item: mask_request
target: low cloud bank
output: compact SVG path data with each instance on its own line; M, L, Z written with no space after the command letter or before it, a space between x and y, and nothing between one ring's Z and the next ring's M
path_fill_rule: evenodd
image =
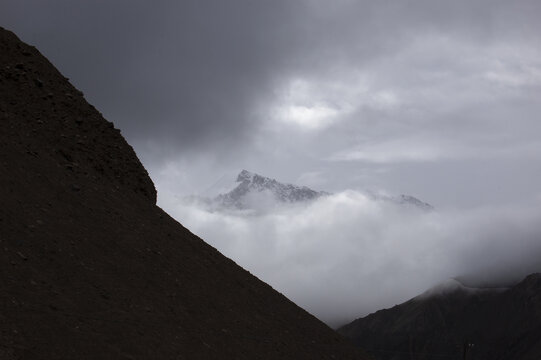
M269 211L238 211L212 212L194 203L187 204L169 197L160 204L186 227L258 277L331 326L336 326L382 308L392 306L417 295L435 284L452 277L463 276L472 282L498 285L515 280L528 273L541 270L541 210L539 204L520 208L482 208L466 211L424 211L416 207L378 200L360 192L350 190L324 197L310 203L278 206L274 204Z

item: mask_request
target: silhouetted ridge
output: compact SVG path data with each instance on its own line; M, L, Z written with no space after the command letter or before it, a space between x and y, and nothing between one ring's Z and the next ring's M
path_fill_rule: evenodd
M0 359L359 359L359 352L332 330L192 234L155 205L156 193L152 182L134 152L111 123L107 122L59 72L34 48L20 42L14 34L0 28L0 212Z
M406 302L389 309L382 310L355 321L339 329L340 333L351 338L358 344L381 359L428 359L439 357L462 359L466 350L466 359L493 360L515 359L520 360L533 360L541 358L541 274L532 274L510 289L480 288L467 287L454 280L441 284Z
M35 48L20 42L14 34L2 29L0 48L0 79L3 89L0 105L2 138L11 145L24 146L27 152L39 158L49 157L61 167L71 171L70 179L90 176L97 182L107 182L114 190L131 191L142 194L154 203L156 202L156 190L146 171L132 149L112 124L104 119L96 109L85 101L83 94L72 86Z

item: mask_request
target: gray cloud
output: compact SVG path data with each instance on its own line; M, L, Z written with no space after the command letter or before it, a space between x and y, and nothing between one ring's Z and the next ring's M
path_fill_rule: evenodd
M163 203L172 215L211 244L316 316L332 325L337 325L385 307L389 307L413 297L439 282L452 277L465 276L474 285L507 284L539 269L541 254L541 235L540 200L522 208L479 208L466 211L427 212L416 208L379 201L355 191L344 191L308 204L281 206L266 203L270 210L255 215L240 211L210 212L202 208L176 200Z
M475 99L480 94L464 91L474 80L462 84L460 80L479 73L479 68L488 65L478 62L497 54L486 54L487 50L501 43L513 52L514 46L528 48L539 40L539 26L535 15L539 7L536 1L508 2L481 1L448 3L428 1L394 2L341 1L330 3L322 1L287 1L257 2L236 0L231 2L161 1L151 3L140 1L90 2L24 0L3 2L2 22L17 31L24 39L37 45L86 93L88 98L124 131L144 151L148 150L142 144L150 141L162 156L180 151L242 149L244 144L253 142L252 133L260 128L264 115L254 113L254 107L266 107L279 100L291 79L308 80L315 88L308 96L320 97L321 102L335 101L326 94L317 94L319 87L338 79L354 89L360 80L355 75L361 73L374 80L364 91L371 92L373 107L383 106L393 90L406 91L409 85L415 86L413 97L442 96L441 100L426 106L459 104L461 99L450 99L447 93ZM493 73L493 81L522 85L514 72ZM356 112L357 117L368 118L367 122L385 122L378 113ZM368 101L351 94L350 106L357 108ZM439 84L438 76L457 79ZM522 81L527 81L530 74L522 72Z
M185 1L181 2L103 1L88 3L61 1L50 3L39 1L24 1L3 6L4 21L28 41L37 45L86 93L88 98L135 141L153 141L154 146L166 145L176 150L205 149L208 144L215 146L231 145L244 139L257 121L250 116L252 104L270 91L271 75L284 65L285 55L298 44L291 35L295 23L291 16L300 12L297 5L284 1L254 3L250 1L213 2Z

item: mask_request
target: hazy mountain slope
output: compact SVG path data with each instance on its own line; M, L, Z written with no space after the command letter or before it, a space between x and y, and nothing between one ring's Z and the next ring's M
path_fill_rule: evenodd
M0 359L360 359L357 350L326 326L189 232L155 205L156 194L153 184L131 148L112 124L104 120L37 50L22 43L12 33L0 28L0 224Z
M364 318L358 319L339 329L340 333L353 339L358 344L381 359L410 359L463 358L465 343L474 344L467 349L467 358L492 360L505 359L541 359L541 274L532 274L517 285L506 291L473 289L460 286L444 289L436 289L389 309L379 311Z

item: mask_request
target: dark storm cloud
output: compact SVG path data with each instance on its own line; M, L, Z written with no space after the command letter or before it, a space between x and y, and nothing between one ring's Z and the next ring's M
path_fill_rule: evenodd
M1 5L1 19L4 25L14 30L25 40L38 46L78 86L83 89L89 99L125 132L129 138L151 140L181 149L224 141L229 143L243 139L255 122L250 116L252 103L269 91L270 78L282 66L287 53L297 46L293 37L295 22L291 17L299 12L294 2L282 1L264 2L242 1L184 1L180 2L106 1L79 2L75 1L18 1Z
M540 11L538 2L532 1L513 3L492 1L456 2L424 1L377 2L340 0L335 2L317 1L133 1L23 1L5 1L0 7L0 19L4 25L16 31L23 39L36 45L87 94L88 98L137 145L142 141L151 142L152 151L164 155L190 150L222 151L226 148L239 150L254 140L252 136L263 120L253 112L259 105L267 106L280 96L280 84L292 77L334 76L338 73L362 69L364 64L398 54L421 34L439 32L483 43L495 39L527 37L539 30L535 16ZM443 67L438 61L424 66Z

